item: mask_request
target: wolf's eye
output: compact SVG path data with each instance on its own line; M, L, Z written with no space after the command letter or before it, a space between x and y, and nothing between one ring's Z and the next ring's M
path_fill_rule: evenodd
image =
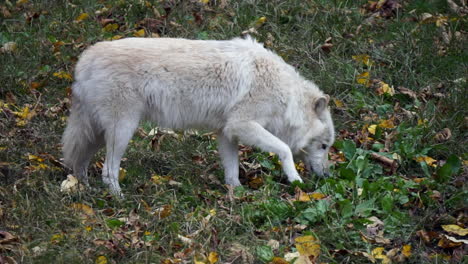
M322 150L323 148L324 150L328 147L327 146L326 144L322 144L321 148L322 146Z

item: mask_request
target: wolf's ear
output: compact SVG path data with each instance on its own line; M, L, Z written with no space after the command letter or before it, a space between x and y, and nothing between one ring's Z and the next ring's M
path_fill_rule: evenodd
M326 108L329 102L330 98L330 96L329 95L325 95L316 99L314 103L314 109L317 114L321 114Z

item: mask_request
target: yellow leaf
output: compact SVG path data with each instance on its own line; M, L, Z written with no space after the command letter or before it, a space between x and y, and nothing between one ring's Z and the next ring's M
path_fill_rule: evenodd
M371 60L369 55L365 54L360 54L362 55L355 55L351 57L355 60L355 61L360 62L366 65L367 66L372 66L374 62Z
M29 0L18 0L16 3L17 7L18 6L25 4L29 2Z
M116 35L112 37L111 40L117 40L123 38L121 35Z
M464 166L468 166L468 160L463 160L463 164Z
M426 156L420 156L416 158L413 159L417 162L424 162L428 165L434 167L438 166L437 165L436 162L438 161L430 157Z
M370 74L369 72L363 72L363 73L356 76L356 81L358 84L362 84L366 86L369 86Z
M107 264L108 262L107 258L106 257L101 255L102 256L97 257L95 261L95 264Z
M296 238L295 240L295 244L297 251L301 254L299 255L318 257L320 254L320 243L315 237L310 235L305 235L307 236L301 236Z
M344 108L345 105L344 104L341 100L337 99L334 98L333 101L337 108Z
M208 264L205 261L205 256L198 254L196 255L194 255L193 259L193 263L196 264Z
M116 31L119 27L119 25L115 23L109 23L111 24L107 24L102 30L104 32L112 32Z
M305 192L303 192L301 191L298 196L297 201L299 201L306 202L311 201L309 194L308 194Z
M278 257L274 257L271 262L268 263L271 264L288 264L291 262L286 261L284 258ZM298 263L297 261L293 263Z
M171 213L172 209L172 206L170 205L165 205L161 207L156 209L154 215L158 216L161 219L168 217Z
M404 245L402 249L402 254L406 257L410 257L411 255L411 249L412 249L411 245Z
M376 131L377 125L373 124L375 125L370 125L367 129L370 134L375 135Z
M70 205L70 207L78 211L80 211L89 216L93 216L95 214L93 209L89 206L85 204L79 203L74 203Z
M418 119L417 123L419 127L420 126L426 126L428 122L428 120L426 119Z
M57 72L53 73L53 76L58 78L61 79L72 80L72 76L68 73L63 71L59 71L61 72Z
M325 198L326 196L326 195L322 193L315 192L311 194L310 193L310 198L314 199L315 200L321 200Z
M83 13L79 15L75 20L76 22L80 22L88 18L89 16L89 14L87 13Z
M380 81L376 84L378 85L377 89L377 93L380 95L384 94L388 94L388 95L392 96L396 93L395 92L394 88L390 86L386 83L382 81Z
M259 27L265 23L267 19L264 15L263 17L261 17L255 22L255 26L258 27Z
M303 162L298 162L300 163L295 163L295 167L298 172L303 172L305 170L305 166Z
M92 227L90 226L86 226L85 229L86 231L90 232L92 229Z
M65 236L61 233L62 234L56 234L51 237L50 241L55 244L61 241L64 237Z
M214 252L210 252L208 256L208 260L210 264L212 264L217 263L219 258L218 253Z
M376 259L383 259L387 258L386 255L383 254L384 250L384 248L382 247L378 247L374 249L373 249L371 253L372 256Z
M464 236L468 235L468 229L460 227L460 226L451 224L453 225L442 225L442 228L446 231L450 233L452 233L460 236Z
M119 169L119 175L118 180L119 182L123 182L123 181L126 177L127 172L126 169L120 168Z
M381 120L381 122L377 125L380 127L386 129L390 129L395 128L395 125L393 121L394 120L392 117L391 119L385 120Z
M200 2L204 4L208 4L210 0L200 0Z
M45 160L35 155L29 154L28 155L28 159L32 161L42 162Z
M141 29L137 31L133 34L135 37L144 37L145 35L145 29Z
M216 210L215 209L211 209L209 212L209 213L211 216L215 216L216 214Z

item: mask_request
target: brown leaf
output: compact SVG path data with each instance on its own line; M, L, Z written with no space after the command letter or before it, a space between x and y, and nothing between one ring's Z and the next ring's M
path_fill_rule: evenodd
M444 128L444 129L437 133L434 137L436 141L440 143L446 141L450 139L452 135L451 130L448 128Z
M0 6L2 16L5 18L9 18L11 17L11 13L10 12L6 6Z

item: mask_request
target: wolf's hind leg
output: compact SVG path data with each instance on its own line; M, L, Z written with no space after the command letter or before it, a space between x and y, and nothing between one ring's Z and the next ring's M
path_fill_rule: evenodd
M239 169L238 148L238 144L237 140L230 140L222 133L218 133L218 148L221 159L223 164L225 176L225 180L226 184L233 186L240 186L241 184L239 180Z
M254 121L244 121L240 122L232 122L227 124L223 131L229 138L236 138L240 141L246 144L258 147L264 151L277 153L282 163L283 170L287 176L289 181L292 182L296 180L302 182L302 181L295 167L291 150L288 145L265 129L258 123Z
M88 186L89 185L88 178L88 173L87 169L92 158L97 151L104 146L104 139L102 134L98 135L94 138L94 142L88 141L83 142L83 147L86 151L86 155L83 155L78 158L73 165L73 171L78 180Z
M114 195L122 196L118 180L121 159L134 132L138 126L139 119L134 116L126 116L128 117L118 119L115 123L110 125L105 132L106 146L106 157L102 172L103 181Z

